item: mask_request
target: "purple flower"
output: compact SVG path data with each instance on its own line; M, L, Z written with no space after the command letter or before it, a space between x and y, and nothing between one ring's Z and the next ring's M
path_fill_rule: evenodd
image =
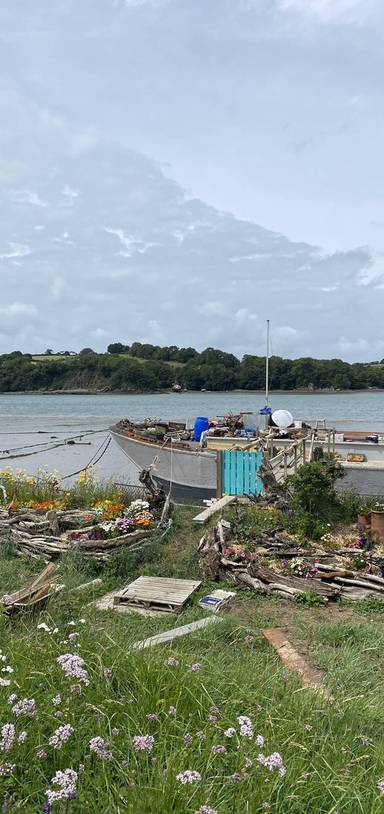
M218 719L217 716L213 715L209 715L208 717L208 721L211 723L217 723Z
M165 662L165 665L171 667L177 667L179 663L179 661L173 657L169 657Z
M61 696L62 695L58 694L52 699L52 703L55 707L56 706L60 705L61 701Z
M193 663L191 666L191 672L198 673L202 669L202 665L199 663Z
M105 741L102 737L98 736L90 740L89 745L90 751L95 753L100 759L106 761L110 761L113 757L111 751L107 749L107 745Z
M136 752L141 751L152 751L155 741L154 737L150 735L145 735L141 736L134 736L132 740L133 747Z
M51 784L57 788L53 789L48 789L46 792L47 799L50 804L56 801L67 800L73 800L76 796L76 791L77 773L71 769L67 769L63 771L58 770L51 780Z
M74 733L74 729L71 725L67 724L66 725L60 726L49 739L49 745L56 749L61 749L63 745L70 737Z
M253 642L254 641L254 637L250 635L247 634L244 638L244 644L249 647Z
M12 775L17 765L9 763L5 763L0 765L0 776L8 776Z
M192 770L186 770L176 775L176 779L182 784L184 785L188 784L192 784L201 780L201 776L199 772Z
M238 722L240 726L240 735L247 738L252 739L254 734L253 731L253 727L251 719L247 716L242 715L237 718Z
M370 739L366 736L360 736L360 740L362 744L362 745L367 746L370 744Z
M265 756L260 753L257 757L257 761L262 765L269 769L269 771L274 771L272 770L277 769L280 776L282 777L286 775L286 770L283 764L282 758L279 753L275 752L269 756Z
M168 715L171 717L176 717L177 711L175 707L174 706L170 706L168 711Z
M220 709L216 706L212 706L209 708L209 712L214 715L219 715L220 713Z
M118 728L114 727L111 731L112 737L116 737L120 734L120 730Z
M312 731L312 727L313 728L310 724L306 723L304 727L305 731L309 732Z
M43 814L51 814L52 809L51 805L47 800L44 805L42 810Z
M207 805L202 805L198 810L196 813L197 814L218 814L217 810L212 808Z
M384 778L377 783L377 787L380 792L380 793L384 795Z
M19 735L18 738L18 742L19 744L23 744L25 741L27 737L27 733L26 731L22 731Z
M258 734L255 739L255 742L258 747L263 748L265 743L264 738L262 735Z
M113 672L111 668L103 668L103 673L104 677L108 678L112 676Z
M62 655L57 658L57 662L61 667L64 673L67 678L75 678L86 686L89 686L89 680L87 672L84 668L84 660L77 654L72 654L68 653Z
M36 710L35 704L35 700L31 699L23 698L15 704L12 708L12 713L18 717L22 715L25 715L29 717L34 717Z
M36 751L36 755L38 759L42 760L47 758L47 753L42 749L40 749Z
M240 773L236 772L232 774L230 780L235 783L237 782L240 782L243 778L243 777Z
M8 698L8 703L11 705L13 705L17 699L17 695L14 693L12 693Z
M2 814L8 814L9 810L9 797L7 793L4 796L2 806L2 810L1 808Z
M155 713L147 713L145 717L150 721L157 721L158 719L158 715Z
M263 802L261 806L262 810L268 811L271 810L272 807L271 806L268 802Z
M193 740L192 736L188 733L183 737L183 742L185 746L189 746L192 744Z
M236 735L236 731L235 728L231 727L229 727L223 733L225 737L230 738L234 737Z
M212 746L212 752L215 754L225 754L227 751L226 747L223 745L219 745L221 744Z
M4 752L9 752L12 748L15 737L15 726L10 723L4 725L1 729L0 750Z
M204 731L200 730L196 732L196 738L200 740L204 740L206 736L205 735Z

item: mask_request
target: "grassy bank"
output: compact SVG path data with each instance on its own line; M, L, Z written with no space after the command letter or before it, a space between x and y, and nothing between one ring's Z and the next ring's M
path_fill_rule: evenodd
M98 596L141 574L198 578L197 542L202 531L191 526L193 509L183 507L176 512L173 532L165 541L155 541L144 556L122 551L101 567L72 553L60 561L60 580L67 587L40 613L0 618L1 677L0 684L0 804L6 812L133 812L137 814L233 814L271 811L275 814L380 814L384 803L378 785L384 775L383 710L384 627L380 602L309 609L280 599L266 599L253 592L237 589L237 596L221 623L167 645L141 652L129 650L133 643L154 633L202 617L196 597L182 616L144 617L97 611L92 602ZM297 678L285 670L259 631L274 626L283 627L294 644L321 672L332 701L302 689ZM8 545L0 546L0 594L18 588L42 568L42 562L17 557ZM104 580L101 587L77 594L72 588L98 575ZM80 482L81 495L71 495L71 507L93 497ZM118 495L98 491L96 501L117 500Z

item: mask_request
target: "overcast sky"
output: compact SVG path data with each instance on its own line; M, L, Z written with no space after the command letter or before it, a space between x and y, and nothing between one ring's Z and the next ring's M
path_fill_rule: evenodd
M42 351L47 347L77 349L87 344L101 350L113 340L221 346L238 353L263 351L265 318L271 318L275 352L286 356L313 355L366 360L384 357L384 335L381 328L384 281L384 173L383 150L384 0L24 0L0 0L0 285L0 350Z

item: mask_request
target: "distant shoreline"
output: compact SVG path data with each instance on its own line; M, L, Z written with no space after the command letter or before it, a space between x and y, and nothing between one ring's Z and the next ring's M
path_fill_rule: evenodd
M180 393L176 393L171 390L141 391L135 391L123 392L119 390L113 391L81 389L73 389L71 390L56 390L8 391L0 392L0 396L50 396L54 395L67 396L97 396L101 395L106 396L141 396L164 395L177 395L180 399L184 395L194 394L209 395L213 395L224 394L229 396L234 395L265 395L263 390L234 389L229 391L211 390L190 390ZM277 395L281 396L290 395L300 395L311 396L332 395L336 396L345 395L379 393L384 393L384 388L368 388L356 390L344 390L322 389L318 390L301 388L303 389L285 390L271 390L269 395Z

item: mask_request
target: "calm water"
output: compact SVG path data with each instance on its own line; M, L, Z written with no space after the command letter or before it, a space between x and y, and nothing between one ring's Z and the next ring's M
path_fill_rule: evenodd
M44 450L37 455L11 460L0 460L0 469L9 466L23 468L32 473L40 467L57 470L64 476L86 465L107 435L108 426L117 419L127 416L133 418L158 417L183 419L197 415L215 416L242 410L258 411L264 404L262 393L203 393L132 395L0 395L0 458L7 458L5 451L12 449L14 455L31 452L33 448L21 450L22 446L44 442L46 446L90 429L97 430L97 434L83 439L82 445L60 447L55 450ZM272 409L288 409L294 417L310 421L325 418L330 425L342 428L367 428L384 432L384 393L371 392L326 395L310 394L280 394L271 396ZM113 442L95 471L99 477L115 476L130 482L137 482L137 471Z

